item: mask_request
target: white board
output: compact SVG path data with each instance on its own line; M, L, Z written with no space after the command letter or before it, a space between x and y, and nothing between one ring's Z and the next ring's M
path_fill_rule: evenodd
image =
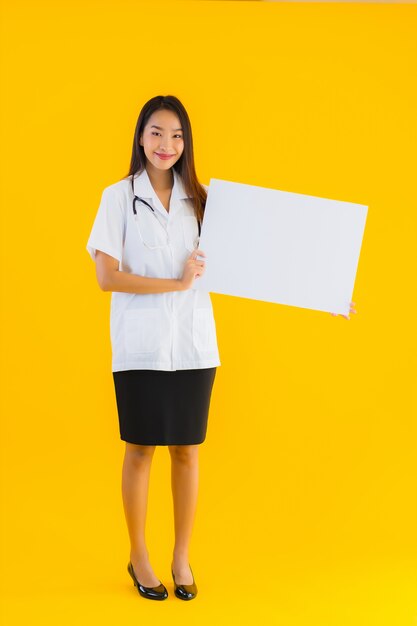
M193 289L348 315L350 307L368 208L363 205L211 178L199 246L206 255L206 267L204 275L195 279Z

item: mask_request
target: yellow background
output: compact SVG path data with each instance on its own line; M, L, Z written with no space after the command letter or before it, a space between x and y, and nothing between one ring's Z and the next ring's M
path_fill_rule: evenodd
M2 251L1 269L2 391L1 466L3 624L135 624L256 623L312 626L417 625L416 372L416 133L417 6L409 5L219 2L8 2L2 3ZM147 527L151 563L171 595L166 603L149 602L139 596L126 570L129 548L121 497L121 466L125 444L120 441L112 378L109 327L110 294L99 291L92 262L85 248L103 189L128 173L135 124L142 105L156 94L174 94L184 102L192 122L197 173L206 185L212 177L368 205L369 209L353 297L358 312L350 320L311 310L212 294L222 364L216 375L206 441L200 448L200 489L190 560L200 593L188 604L175 598L169 570L174 537L168 449L157 448L152 466ZM236 263L246 251L236 247Z

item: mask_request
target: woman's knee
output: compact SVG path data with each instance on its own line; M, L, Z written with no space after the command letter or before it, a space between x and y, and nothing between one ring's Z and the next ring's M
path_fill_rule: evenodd
M125 453L127 458L134 463L140 463L152 459L156 446L152 445L133 444L126 441L126 448Z
M197 443L196 445L169 445L169 451L173 460L178 461L184 463L191 463L195 461L198 457L198 451L199 447Z

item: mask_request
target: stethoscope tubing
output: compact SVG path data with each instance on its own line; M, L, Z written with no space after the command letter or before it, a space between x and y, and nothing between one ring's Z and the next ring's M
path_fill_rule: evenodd
M133 202L132 206L134 215L136 216L137 215L136 206L135 208L136 201L139 201L146 205L153 213L156 217L155 213L155 209L147 202L143 199L134 194L134 189L133 176L132 174L131 182L133 197ZM198 224L198 228L199 236L200 238L201 231L201 227L200 220L197 220Z

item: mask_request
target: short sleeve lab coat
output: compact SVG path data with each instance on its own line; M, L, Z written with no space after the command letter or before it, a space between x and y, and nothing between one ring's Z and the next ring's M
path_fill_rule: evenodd
M185 262L198 243L198 223L193 210L191 199L185 193L180 176L173 169L174 183L170 200L170 211L166 211L153 188L145 168L142 173L134 177L135 194L150 204L155 212L141 202L136 202L136 220L133 210L133 198L130 177L114 183L103 190L100 203L87 244L87 250L94 261L96 250L100 250L119 260L119 270L149 277L178 279L182 277ZM121 292L111 292L110 329L112 351L112 371L136 369L174 370L215 367L221 365L219 355L215 321L209 292L192 289L150 294L137 294Z

